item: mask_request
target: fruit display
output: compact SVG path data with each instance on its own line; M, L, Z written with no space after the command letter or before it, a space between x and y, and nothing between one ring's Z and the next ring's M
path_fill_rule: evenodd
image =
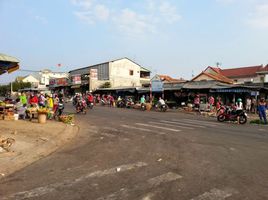
M59 120L63 122L64 123L69 124L73 124L74 122L74 115L61 115L60 117L59 115Z
M48 114L49 113L49 109L47 108L40 108L37 110L38 114Z

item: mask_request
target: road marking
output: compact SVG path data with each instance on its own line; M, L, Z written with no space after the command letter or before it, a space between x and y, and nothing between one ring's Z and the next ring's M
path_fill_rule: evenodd
M179 175L172 172L167 172L169 173L163 174L161 175L150 179L147 181L150 186L152 187L156 187L163 183L171 182L181 178L183 177Z
M192 127L190 127L178 125L177 124L176 122L172 122L164 120L159 121L161 122L150 122L148 123L153 123L158 124L156 123L164 125L177 127L191 130L195 129Z
M213 126L224 125L216 122L215 122L200 120L196 120L186 119L182 119L182 120L187 122L190 123L198 123L205 124L209 126Z
M109 200L126 199L130 199L131 192L132 194L136 194L137 191L150 189L150 190L155 187L157 187L162 184L171 182L182 178L183 177L173 172L169 172L164 174L163 174L153 178L148 179L145 183L140 183L136 185L132 188L121 188L120 190L103 197L98 198L97 200ZM154 197L154 193L150 193L141 199L145 200L149 200Z
M121 127L132 129L137 130L148 132L161 135L165 135L167 133L161 132L157 132L153 130L149 129L148 129L137 127L126 125L121 125Z
M2 200L8 200L13 199L20 200L37 197L56 191L59 188L70 187L81 182L91 178L99 178L105 176L123 172L147 166L149 164L142 162L138 162L136 163L123 165L115 167L101 171L96 171L85 175L73 180L68 180L61 182L51 184L46 186L35 188L31 190L15 193L5 197L2 197Z
M148 127L156 128L160 129L167 130L175 132L179 132L182 130L180 130L169 128L158 126L150 125L150 124L136 123L136 125L138 125Z
M207 127L199 125L193 124L187 124L186 122L182 122L177 120L173 120L166 123L168 123L176 124L180 125L193 127L198 128L205 128Z
M216 200L223 200L232 196L234 192L235 193L237 192L235 191L230 189L222 190L220 190L215 188L213 189L208 192L206 192L203 194L191 199L192 200L213 200L211 199Z
M156 132L149 129L141 128L127 125L121 125L121 127L133 129L144 131L149 132Z

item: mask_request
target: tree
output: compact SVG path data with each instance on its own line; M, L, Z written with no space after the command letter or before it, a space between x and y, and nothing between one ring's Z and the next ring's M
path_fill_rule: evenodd
M111 88L111 83L109 82L105 82L104 84L99 87L101 88Z

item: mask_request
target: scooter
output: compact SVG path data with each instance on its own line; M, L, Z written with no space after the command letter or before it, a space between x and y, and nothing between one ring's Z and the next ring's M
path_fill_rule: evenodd
M64 108L64 104L60 102L58 105L58 107L56 111L55 112L54 116L55 120L57 120L58 121L63 112Z
M163 105L157 104L155 106L155 110L158 111L162 112L166 112L168 108L166 104L161 104Z
M76 113L81 113L86 114L87 110L86 112L86 103L81 100L79 100L76 105Z
M141 105L141 110L144 111L146 110L146 106L143 102Z
M233 109L232 109L229 107L223 107L222 105L221 109L221 113L218 114L217 119L219 122L230 121L237 121L238 116L239 118L239 124L245 124L247 121L247 114L243 109L241 112L237 113L237 111Z

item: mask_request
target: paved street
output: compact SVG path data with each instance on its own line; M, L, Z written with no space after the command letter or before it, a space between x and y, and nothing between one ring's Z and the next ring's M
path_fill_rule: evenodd
M4 179L0 183L0 199L14 199L19 200L26 199L53 200L85 199L94 200L135 200L222 200L226 199L261 200L268 199L268 130L266 126L240 125L229 123L218 123L215 118L208 118L170 111L165 113L103 107L96 107L85 115L81 114L76 116L76 121L80 128L78 136L70 143L63 147L59 151Z

